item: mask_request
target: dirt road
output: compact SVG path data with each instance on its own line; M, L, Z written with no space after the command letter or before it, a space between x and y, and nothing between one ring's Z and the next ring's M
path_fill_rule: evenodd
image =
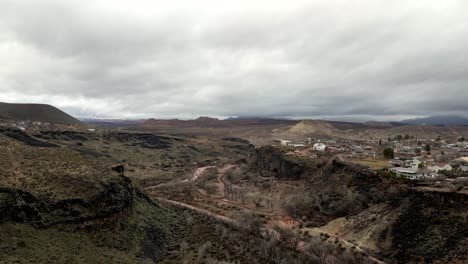
M174 205L181 207L183 207L202 214L207 215L224 223L238 225L237 221L231 218L213 213L207 210L200 208L187 204L180 202L170 200L163 198L157 198L158 200Z
M180 183L188 182L192 182L199 178L203 173L206 170L210 168L212 168L215 166L207 166L198 168L197 169L192 175L190 179L186 179L181 181L176 181L168 182L150 186L144 188L144 190L149 190L156 189L162 187L168 186L172 186L176 185Z
M199 208L198 207L180 202L158 197L159 200L170 204L188 209L201 214L207 215L224 223L240 226L239 223L234 219L222 215L216 214L205 209ZM384 264L386 263L367 254L366 250L353 243L326 231L317 229L310 229L312 235L319 236L320 232L329 235L328 241L339 241L340 244L349 250L367 255L369 259L379 264ZM262 214L272 216L281 216L271 212L267 212L260 210L251 208L239 203L232 201L226 199L225 195L221 196L210 196L205 193L199 188L195 187L198 193L208 199L215 200L218 202L236 206L253 212L258 214ZM226 184L224 178L228 170L234 167L236 165L227 165L222 168L218 169L218 175L217 180L223 191ZM200 167L195 171L190 180L190 181L194 181L200 177L206 169L213 167L214 166ZM297 246L298 250L304 249L304 241L300 241ZM273 229L267 228L269 232L275 232ZM155 188L155 186L151 186L145 189Z
M170 200L163 198L158 198L158 200L177 206L185 208L193 211L199 213L209 216L221 222L237 226L241 225L234 219L224 216L216 214L204 209L180 202ZM332 238L338 240L342 245L346 245L348 249L357 252L365 254L368 258L376 263L381 264L386 264L386 263L374 257L367 254L365 250L354 244L342 238L338 237L333 234L322 232L328 234ZM298 250L303 251L304 247L304 241L299 241L296 247ZM275 233L276 231L268 227L266 233Z

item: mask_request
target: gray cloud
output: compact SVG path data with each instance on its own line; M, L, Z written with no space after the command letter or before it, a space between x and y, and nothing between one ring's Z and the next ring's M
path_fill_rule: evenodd
M468 115L468 61L466 49L468 45L468 5L464 0L454 1L308 1L293 3L289 1L259 1L254 4L244 1L198 1L190 6L179 1L133 1L131 5L125 2L100 0L91 5L78 1L41 1L5 0L0 3L0 101L50 103L79 116L118 117L195 117L201 115L230 116L351 117L355 119L390 119L433 114L455 114Z

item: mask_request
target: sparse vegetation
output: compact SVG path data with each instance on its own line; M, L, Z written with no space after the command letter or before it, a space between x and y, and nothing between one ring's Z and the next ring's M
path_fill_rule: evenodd
M393 237L389 232L398 220L405 222L398 215L406 209L398 197L412 191L413 182L385 170L375 173L370 169L346 162L331 152L315 153L313 158L280 148L265 147L255 150L243 140L196 137L180 135L174 136L125 131L96 134L55 132L39 133L33 138L59 146L52 148L29 146L16 139L0 135L4 166L0 170L0 189L6 187L24 191L47 201L71 201L57 211L52 204L33 206L41 214L2 214L0 228L9 238L0 241L16 245L15 250L8 248L5 252L10 256L30 260L24 253L41 260L51 256L55 262L62 262L61 256L67 256L76 249L87 256L78 261L74 256L65 260L86 263L90 258L104 262L118 259L123 263L202 263L365 263L376 251L361 248L356 241L365 237L365 243L376 243L375 247L382 251L377 255L390 263L400 259L413 260L400 256L396 260L391 254L399 252L390 241ZM388 167L389 162L381 157L356 158L353 162L367 165L376 170ZM180 202L204 211L198 212L154 201L139 191L136 187L144 188L151 197ZM13 200L19 205L7 212L22 212L30 205L27 197L17 191ZM450 192L462 192L465 183L453 182ZM379 151L392 144L385 142L375 142L374 150ZM391 210L393 218L375 213L379 208ZM427 260L415 244L409 244L408 252L415 252ZM448 220L457 223L459 215L447 210ZM0 194L0 208L13 197ZM335 230L315 236L316 231L325 232L322 228L330 224ZM30 245L39 243L40 238L44 246L32 251ZM207 168L195 177L193 172L202 167ZM403 133L402 140L411 140L413 136ZM434 246L441 247L441 240L433 239ZM19 217L31 222L14 222ZM452 177L463 175L454 169ZM433 223L428 223L427 228L434 231ZM440 143L433 143L435 154ZM455 240L458 248L461 240ZM111 170L120 167L119 172ZM452 230L444 229L452 235Z

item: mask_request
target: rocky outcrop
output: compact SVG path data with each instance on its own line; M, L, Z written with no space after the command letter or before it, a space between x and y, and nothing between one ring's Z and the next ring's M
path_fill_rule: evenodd
M95 137L91 135L93 134L88 133L72 131L40 131L40 133L34 135L35 137L40 138L51 140L55 140L74 141L85 141Z
M280 149L269 146L256 149L254 160L252 166L254 170L258 171L261 175L268 176L274 176L281 179L292 180L297 180L307 176L316 171L323 164L319 161L312 161L289 155Z
M408 189L387 201L373 206L356 214L349 215L332 222L322 229L327 230L332 229L334 233L348 241L352 241L359 246L370 250L381 259L388 263L467 263L468 257L468 224L467 220L468 206L459 200L466 194L453 192L425 191Z
M91 196L60 199L52 199L41 195L18 189L4 187L0 187L0 217L0 221L11 221L21 223L27 223L37 227L44 227L59 223L78 223L107 217L125 212L132 205L134 192L131 182L126 176L117 176L102 186Z
M182 140L181 138L164 136L157 135L149 133L128 133L121 132L117 133L111 133L103 135L103 137L108 139L115 140L122 142L127 142L135 146L140 146L145 148L160 149L170 148L172 144L172 141L178 141Z
M51 143L38 140L34 138L20 130L16 129L0 129L0 133L2 133L10 138L14 139L23 143L24 144L31 146L38 147L58 147L58 145Z
M222 138L222 140L238 143L244 144L248 144L247 145L251 143L247 140L239 138L235 138L229 137L227 138Z
M432 263L438 261L442 263L446 263L450 261L464 261L468 260L468 205L460 201L465 194L453 192L445 192L423 191L410 190L392 204L398 204L400 214L397 221L393 224L391 229L392 245L389 251L391 256L396 259L398 263Z
M71 193L64 196L52 196L32 190L26 190L10 187L0 187L0 232L4 235L0 239L0 262L11 263L16 259L20 259L19 263L37 263L60 262L64 259L71 260L75 263L116 263L156 263L164 257L168 248L172 243L172 234L168 227L170 223L178 221L171 211L162 207L140 191L134 188L129 178L121 175L113 175L104 182L93 182L98 187L83 195ZM16 248L19 240L21 249ZM108 257L115 255L115 259Z

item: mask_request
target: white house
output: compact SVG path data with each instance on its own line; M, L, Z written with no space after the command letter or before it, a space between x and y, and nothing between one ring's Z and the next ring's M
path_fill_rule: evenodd
M429 170L433 172L437 173L442 170L451 171L453 169L451 165L449 164L441 164L437 165L428 167Z
M420 164L422 163L421 161L415 158L411 161L411 168L416 169L418 169Z
M306 144L298 143L293 143L295 144L290 144L290 146L297 147L304 147L305 145Z
M313 146L313 150L324 151L325 151L326 147L326 145L322 143L315 143Z
M418 179L434 177L434 175L424 173L420 173L419 174L418 169L411 168L395 167L394 168L390 168L389 170L395 172L397 176L402 177L413 180L418 180Z
M388 170L395 172L398 177L402 176L411 179L418 179L418 169L399 167L393 167L395 168L391 168Z

